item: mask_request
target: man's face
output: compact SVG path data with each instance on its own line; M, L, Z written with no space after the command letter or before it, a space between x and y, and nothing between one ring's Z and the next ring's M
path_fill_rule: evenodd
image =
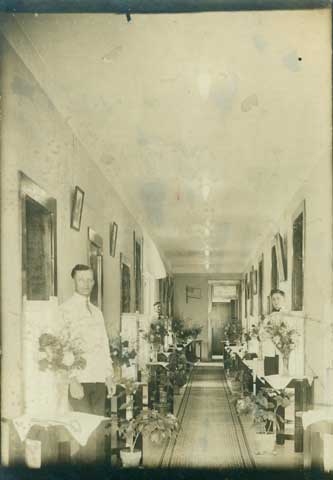
M76 271L75 273L74 280L75 292L81 295L89 297L93 288L94 284L94 281L93 274L92 270L86 270L82 271Z
M155 304L155 313L158 315L162 314L161 313L161 304L157 304L156 306Z
M274 293L271 298L272 299L272 303L273 309L278 310L280 310L283 305L284 297L279 293Z

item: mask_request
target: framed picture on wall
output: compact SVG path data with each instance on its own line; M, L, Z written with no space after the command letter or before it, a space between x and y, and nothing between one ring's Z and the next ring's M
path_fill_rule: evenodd
M117 223L114 222L110 224L110 255L113 257L115 257L116 249L117 237L118 227Z
M84 192L80 187L76 186L74 191L72 203L71 216L71 222L70 227L78 231L80 231L83 206L84 198L85 193Z
M201 288L186 286L186 303L188 303L188 300L189 298L194 299L201 299Z
M93 271L95 284L92 290L90 298L92 303L96 306L102 310L103 304L103 238L91 228L88 226L88 255L89 263Z
M278 233L275 237L276 254L277 260L277 265L279 281L286 281L287 279L286 265L286 261L284 249L284 244L282 236Z

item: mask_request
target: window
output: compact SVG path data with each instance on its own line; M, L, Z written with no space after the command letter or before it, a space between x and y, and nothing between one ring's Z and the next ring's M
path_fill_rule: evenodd
M34 300L45 301L57 295L57 266L56 243L56 200L50 196L41 188L23 173L20 171L20 188L22 219L22 259L23 277L22 291L28 300Z
M293 249L293 259L292 282L292 309L298 311L303 310L304 282L304 204L303 202L301 209L299 209L294 217L293 226L293 237L292 241Z
M277 260L276 247L275 244L272 248L271 255L271 289L277 289L278 287L278 269Z

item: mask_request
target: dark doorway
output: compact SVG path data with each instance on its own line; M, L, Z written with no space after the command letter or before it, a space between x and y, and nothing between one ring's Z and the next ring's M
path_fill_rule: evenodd
M226 324L231 318L231 303L229 302L221 303L212 303L212 308L210 314L211 325L212 331L212 355L223 355L223 346L222 342L224 339L224 331Z

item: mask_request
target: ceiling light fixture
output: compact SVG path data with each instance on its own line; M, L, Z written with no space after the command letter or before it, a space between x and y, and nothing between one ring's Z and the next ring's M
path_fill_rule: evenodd
M210 253L209 247L208 249L207 247L204 251L205 256L208 257L209 257Z

